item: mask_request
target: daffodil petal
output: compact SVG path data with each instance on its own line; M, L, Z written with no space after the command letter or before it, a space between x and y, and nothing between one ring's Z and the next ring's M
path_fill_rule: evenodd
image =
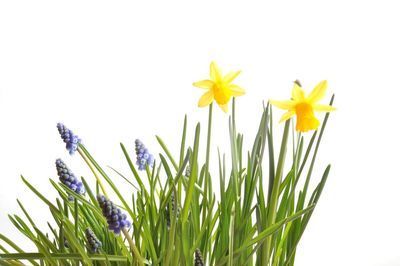
M282 109L289 110L294 110L296 102L295 104L295 102L291 100L285 101L281 101L269 100L269 102L270 104Z
M204 80L196 82L195 83L194 81L193 86L200 88L206 89L210 89L214 86L214 82L210 80Z
M224 76L223 81L229 84L230 83L241 73L241 71L237 71L235 72L231 72Z
M304 95L304 91L295 81L294 86L292 90L292 97L294 101L304 101L305 97Z
M241 96L245 94L245 90L239 86L231 84L232 85L228 85L230 86L228 87L230 91L232 96Z
M319 101L320 100L324 97L328 84L326 80L323 80L315 86L313 90L309 95L307 98L310 103L314 103Z
M226 113L228 113L228 104L222 104L224 105L220 104L219 107Z
M281 118L279 122L283 122L291 118L295 113L295 111L289 111L285 113L284 113Z
M200 107L208 106L213 101L214 97L212 90L210 90L203 94L199 100L198 105Z
M314 111L319 112L329 112L334 111L337 109L334 107L329 105L313 104L312 107Z
M210 76L212 80L216 82L221 80L221 72L218 66L215 62L212 62L210 66Z

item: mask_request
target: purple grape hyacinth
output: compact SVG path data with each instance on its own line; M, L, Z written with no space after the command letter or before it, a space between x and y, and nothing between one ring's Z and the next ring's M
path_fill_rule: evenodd
M70 155L73 155L78 148L78 146L81 142L81 139L76 135L62 123L58 123L57 126L59 132L61 136L61 137L66 144L66 149L69 151Z
M61 182L68 187L73 191L81 195L85 193L85 189L83 183L78 180L72 172L61 159L57 159L56 162L57 173ZM68 200L72 201L73 197L69 196Z
M109 229L114 231L114 233L118 235L124 228L130 228L131 226L131 222L127 219L127 215L121 212L121 210L117 207L115 205L112 201L108 199L103 195L98 195L97 198L99 204L102 210L102 212L104 216L107 220L108 226L109 224Z
M94 233L90 228L88 228L85 230L85 234L88 244L88 250L92 253L97 253L102 246L102 244L98 239Z
M195 251L195 256L194 265L197 266L204 266L204 263L203 258L201 252L197 247Z
M170 204L167 205L166 215L167 223L167 228L170 229L171 221L170 216L172 211L172 215L175 215L177 220L179 216L181 211L180 207L178 205L176 211L175 210L175 194L173 190L170 197ZM170 205L171 207L171 208L169 207Z
M142 142L138 139L136 139L135 142L135 147L137 158L136 164L137 164L139 170L144 170L146 165L146 163L149 167L153 167L154 162L154 158L152 154L150 154L148 150Z

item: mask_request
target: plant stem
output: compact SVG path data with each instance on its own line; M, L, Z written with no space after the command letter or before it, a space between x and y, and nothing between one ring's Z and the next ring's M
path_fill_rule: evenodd
M235 204L233 204L232 207L230 216L229 235L229 250L228 255L229 253L228 262L228 266L233 266L234 245L235 231Z
M141 256L134 243L133 240L129 234L126 228L125 227L122 231L125 236L126 240L127 239L131 249L133 257L136 258L139 264L139 265L144 266L143 259Z
M290 123L289 119L285 124L284 133L282 139L278 163L275 176L272 190L271 197L269 204L267 223L267 227L275 223L276 215L276 210L279 198L279 192L283 171L286 153L286 148L288 140ZM264 262L269 261L271 252L272 235L267 238L266 243L267 247L266 249L267 253L266 257L267 261Z
M74 199L74 210L75 214L74 212L75 224L75 235L78 239L78 221L79 217L78 208L78 201L75 197Z
M108 198L107 192L106 191L101 180L97 174L95 169L94 169L92 165L88 159L82 151L80 147L78 147L78 151L81 156L89 167L94 175L96 179L98 184L99 184L103 194Z
M209 170L210 148L211 138L212 118L213 106L212 102L209 106L208 127L207 136L206 157L204 176L204 189L203 206L207 206L206 211L203 212L203 222L207 222L209 224L210 220L205 221L206 217L210 217L210 215L206 215L212 210L210 210L209 197L211 197L211 191L209 191L209 186L208 182ZM211 246L211 239L209 238L206 244L206 246ZM207 253L206 251L203 255L205 261L207 258ZM204 249L207 250L208 248Z
M212 102L209 106L209 110L208 125L207 140L206 155L205 172L206 177L207 177L209 168L210 149L211 137L212 118L212 113L213 105ZM207 178L205 178L205 182L207 182Z

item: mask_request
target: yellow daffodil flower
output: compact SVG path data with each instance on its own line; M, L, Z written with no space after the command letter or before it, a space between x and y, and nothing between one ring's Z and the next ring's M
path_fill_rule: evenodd
M328 84L326 80L324 80L317 84L311 93L306 97L304 92L300 85L296 81L292 91L292 99L287 101L279 101L269 100L270 104L282 109L289 110L281 116L280 123L289 119L295 114L297 118L296 125L296 131L306 132L310 130L314 130L318 128L320 123L318 119L315 117L314 112L330 112L335 110L335 108L331 106L327 105L323 105L316 103L324 97Z
M226 113L228 112L228 102L232 96L240 96L245 94L245 90L240 87L231 83L240 73L240 71L232 72L228 73L227 75L223 76L219 68L215 62L212 62L210 66L210 80L204 80L193 83L193 86L209 90L203 94L199 100L198 105L200 107L204 107L210 105L214 99L222 110Z

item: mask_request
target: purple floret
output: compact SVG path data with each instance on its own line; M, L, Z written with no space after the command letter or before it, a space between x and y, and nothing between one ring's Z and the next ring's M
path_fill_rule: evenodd
M66 148L69 152L72 156L78 148L78 146L81 142L81 139L76 135L63 124L62 123L58 123L57 126L59 132L61 136L61 137L66 144Z
M83 183L78 180L72 172L61 159L57 159L56 161L56 165L57 173L61 182L68 187L73 191L76 193L81 195L85 193L85 189ZM73 197L69 195L68 199L71 201L73 200Z
M196 248L195 253L195 258L194 265L197 266L204 266L204 262L201 252L198 248Z
M149 167L153 167L154 162L154 158L152 154L150 154L148 150L142 142L138 139L136 139L135 142L135 147L137 158L136 164L137 164L139 170L144 170L146 165L146 163Z
M88 245L88 250L89 248L90 253L97 253L102 246L102 244L98 239L94 233L90 228L87 228L85 231L85 233Z
M110 230L114 231L115 234L120 234L121 230L125 228L129 228L131 227L131 223L127 218L126 214L122 213L120 209L116 207L114 203L108 199L103 195L98 195L97 198L99 204L102 210L102 212L104 216L107 220L108 225Z

